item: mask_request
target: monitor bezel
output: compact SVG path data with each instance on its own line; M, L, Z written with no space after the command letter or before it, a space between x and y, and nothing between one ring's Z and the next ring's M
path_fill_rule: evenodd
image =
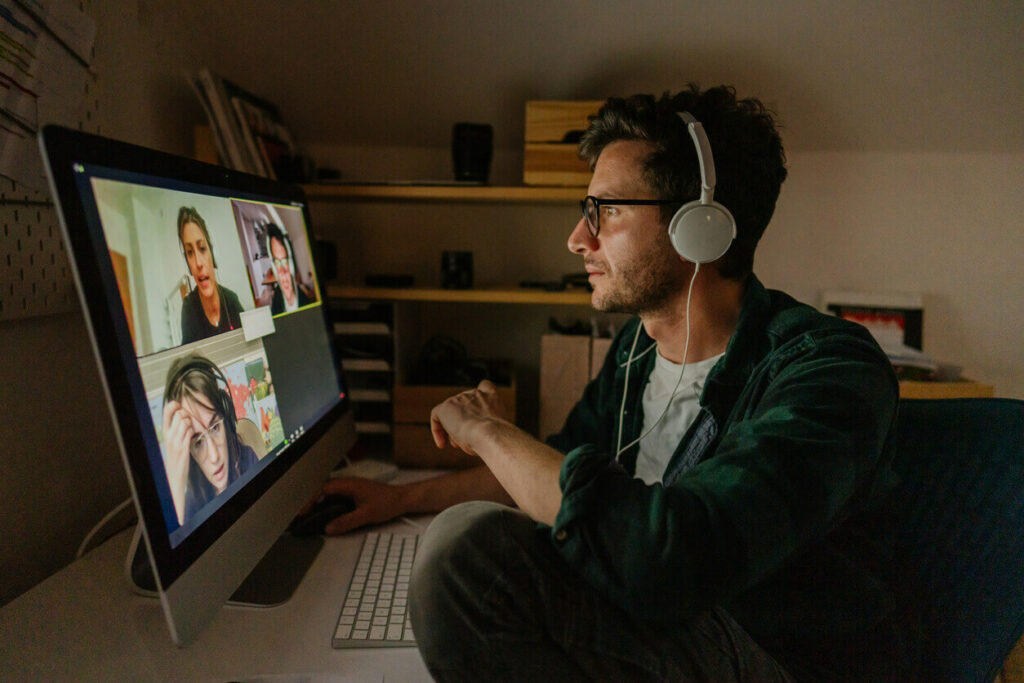
M165 180L210 186L240 198L301 206L310 241L315 240L306 199L301 187L58 126L46 126L40 133L40 141L64 235L70 263L77 285L122 454L146 539L158 587L166 591L200 556L232 527L344 415L352 410L347 391L342 391L337 404L260 472L180 543L172 547L147 449L147 440L155 439L141 420L139 401L145 401L145 391L120 300L112 294L113 270L107 255L98 253L97 245L107 243L87 214L90 198L82 197L73 166L78 163L140 173ZM324 298L319 306L339 387L345 388ZM321 292L325 292L321 268L313 265Z

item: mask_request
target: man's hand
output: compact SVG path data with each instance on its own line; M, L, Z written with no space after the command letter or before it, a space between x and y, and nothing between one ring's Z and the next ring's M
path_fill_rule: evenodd
M431 413L431 431L436 445L440 448L451 445L471 455L477 455L473 442L479 427L491 421L504 421L505 412L494 384L487 380L483 380L476 389L467 390L451 397L434 408Z
M300 515L307 513L318 498L325 495L343 495L352 499L355 509L336 518L325 526L325 535L339 535L362 526L382 523L406 513L397 487L367 479L354 477L338 477L327 480L317 495L302 508Z

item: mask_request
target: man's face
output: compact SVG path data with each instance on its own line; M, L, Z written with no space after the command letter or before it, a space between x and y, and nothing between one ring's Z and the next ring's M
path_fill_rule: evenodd
M202 229L196 223L190 222L182 226L181 239L190 273L195 281L201 297L209 300L216 295L217 287L215 271L213 264L212 252Z
M275 276L281 288L284 299L290 303L294 303L295 293L290 268L290 264L287 251L284 245L278 239L271 239L270 244L271 255L274 261Z
M597 237L591 236L585 220L581 219L569 236L568 249L584 257L584 265L593 289L592 304L597 310L635 314L649 313L658 310L674 295L686 289L685 270L679 257L673 249L667 235L667 227L661 219L660 207L647 205L616 205L600 207L600 229ZM616 141L605 147L598 158L587 194L602 199L659 199L642 179L643 161L652 149L641 141Z

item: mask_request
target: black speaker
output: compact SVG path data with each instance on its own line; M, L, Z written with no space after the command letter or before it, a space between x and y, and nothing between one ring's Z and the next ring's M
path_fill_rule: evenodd
M463 123L457 123L453 125L452 138L452 154L456 181L472 181L486 183L488 179L493 151L493 130L491 125L487 124Z
M473 256L471 251L443 251L441 261L441 282L442 288L451 289L470 289L473 285Z
M315 261L323 282L334 280L337 276L338 270L338 252L337 245L333 242L325 240L316 240L314 247Z

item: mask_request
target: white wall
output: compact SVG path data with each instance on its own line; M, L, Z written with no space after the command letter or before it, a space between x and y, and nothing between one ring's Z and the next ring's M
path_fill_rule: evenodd
M775 217L760 245L755 267L766 283L815 304L823 289L920 292L925 297L924 350L941 361L964 365L967 376L994 384L998 395L1024 398L1024 306L1019 297L1023 283L1019 258L1024 252L1024 193L1024 153L989 154L885 153L790 153L790 174L784 186Z

